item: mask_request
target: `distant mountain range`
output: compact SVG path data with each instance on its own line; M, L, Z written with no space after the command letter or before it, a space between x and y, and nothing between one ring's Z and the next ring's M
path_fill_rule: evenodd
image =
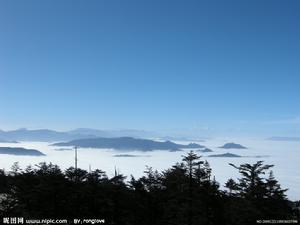
M199 148L203 148L204 146L194 143L186 144L188 145L179 144L169 141L163 141L165 142L151 140L147 139L141 139L130 137L121 137L117 138L94 138L74 140L73 141L57 143L53 144L55 146L74 146L86 148L108 148L119 150L132 150L147 151L160 150L179 151L183 148L192 148L190 149Z
M130 158L135 157L151 157L149 155L143 156L144 155L140 155L126 154L117 154L112 157L126 158L129 158L132 157Z
M79 128L74 130L62 132L47 129L43 129L31 130L24 128L16 130L6 131L0 130L0 142L22 141L39 141L44 142L65 141L69 141L77 139L82 139L100 137L122 137L127 136L139 138L143 137L144 138L151 138L157 136L154 132L150 132L141 130L126 129L128 130L102 130L83 128Z
M242 156L240 155L227 152L228 153L220 154L209 155L206 157L223 157L227 158L225 157L230 158L242 158L240 157L247 158L265 158L270 156L266 155L262 155L246 156Z
M210 155L207 157L232 157L236 158L239 157L243 157L241 156L236 154L228 153L223 153L225 154L220 154Z
M26 141L38 141L45 142L60 141L64 141L81 138L87 137L87 135L83 135L78 133L60 132L46 129L33 130L23 129L17 129L19 130L7 131L0 131L0 139L5 140ZM94 137L93 135L89 135L89 137Z
M268 138L268 140L277 141L287 141L300 142L300 137L270 137L272 138Z
M0 154L18 155L23 156L43 156L46 155L37 150L33 149L29 149L17 147L0 147Z
M247 149L247 147L245 147L239 144L233 143L227 143L222 146L218 148L229 149Z
M200 149L196 151L204 153L210 152L212 152L214 151L208 148L203 148L205 149Z
M19 143L17 141L5 140L0 139L0 143Z

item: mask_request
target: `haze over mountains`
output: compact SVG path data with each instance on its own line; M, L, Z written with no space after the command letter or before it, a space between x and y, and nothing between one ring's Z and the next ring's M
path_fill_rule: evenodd
M17 141L5 140L1 140L0 138L0 143L19 143Z
M300 142L300 137L272 137L267 140L278 141L289 141L296 142Z
M122 130L101 130L85 128L80 128L73 130L64 132L45 129L30 130L25 128L16 130L6 131L0 130L0 139L2 142L15 141L39 141L43 142L64 141L69 141L77 139L91 138L98 137L122 137L127 136L139 138L139 137L148 138L156 137L157 135L156 133L147 131L130 129Z

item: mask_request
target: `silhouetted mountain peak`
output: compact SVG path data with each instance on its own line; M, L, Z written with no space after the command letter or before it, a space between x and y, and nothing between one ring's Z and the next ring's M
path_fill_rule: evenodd
M238 144L231 142L233 143L227 143L220 147L218 148L229 149L246 149L248 148L243 146L239 144Z

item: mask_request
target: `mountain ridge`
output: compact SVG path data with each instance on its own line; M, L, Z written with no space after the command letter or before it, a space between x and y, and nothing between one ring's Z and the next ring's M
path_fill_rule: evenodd
M107 138L103 138L99 137L99 138L84 139L80 139L67 142L54 143L53 146L75 146L85 148L110 148L118 150L134 150L147 151L160 150L179 151L183 148L192 148L190 149L205 147L195 143L191 143L186 145L174 143L175 142L167 141L161 142L148 139L141 139L130 137Z
M69 141L77 139L81 139L99 137L119 137L128 136L148 138L151 137L151 138L155 137L155 132L149 132L142 130L127 129L121 130L102 130L86 128L79 128L67 131L58 131L47 129L30 129L22 128L20 129L6 131L0 130L0 138L3 142L7 142L12 140L17 141L35 141L48 142L65 141Z
M20 147L0 147L0 154L18 155L23 156L45 156L45 154L37 150L33 149L28 149Z

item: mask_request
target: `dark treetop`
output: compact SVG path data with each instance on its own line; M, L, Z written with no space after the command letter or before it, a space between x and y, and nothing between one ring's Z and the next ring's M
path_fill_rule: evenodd
M143 176L139 178L129 177L129 179L116 171L113 177L108 177L104 171L97 169L88 171L78 168L71 167L63 171L56 165L44 163L22 169L15 163L9 172L0 169L0 217L55 218L70 218L72 222L76 218L98 218L105 219L105 224L110 225L239 225L252 225L257 224L257 220L264 218L275 220L299 220L299 202L294 203L288 200L285 195L286 189L282 188L270 169L274 166L263 164L262 160L252 164L232 165L240 175L238 179L229 179L225 184L226 190L220 189L220 185L213 176L212 169L207 161L203 161L197 154L191 152L182 157L182 161L161 172L147 166Z

